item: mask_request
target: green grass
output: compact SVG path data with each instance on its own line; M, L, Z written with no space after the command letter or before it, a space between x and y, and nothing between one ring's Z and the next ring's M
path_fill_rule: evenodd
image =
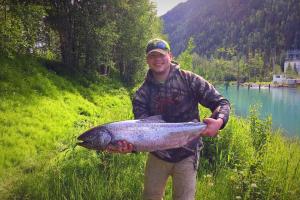
M108 122L133 118L130 98L132 91L122 86L120 82L104 77L99 77L99 82L83 86L70 78L59 76L40 65L36 58L20 57L15 59L0 59L0 154L0 199L141 199L143 184L143 176L146 153L122 155L91 151L75 146L77 136L89 127ZM232 115L227 126L217 138L205 138L205 147L202 153L198 174L197 191L197 199L297 199L300 195L300 144L299 139L283 137L280 132L271 132L271 119L260 119L254 107L246 120ZM169 180L166 191L165 199L171 199L171 181ZM202 108L202 116L209 116L208 110Z

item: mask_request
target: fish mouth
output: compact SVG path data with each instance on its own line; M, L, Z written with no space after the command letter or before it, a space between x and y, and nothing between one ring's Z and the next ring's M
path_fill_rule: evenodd
M76 138L78 139L76 140L80 140L84 141L85 140L85 136L86 135L82 134Z
M78 142L75 144L81 146L85 147L86 146L88 142L84 141L80 141L82 142Z
M91 142L87 141L81 141L83 142L78 142L77 141L76 146L80 146L88 149L95 150L99 150L97 151L101 150L105 150L105 148L98 147L94 146Z
M90 149L92 149L91 144L90 142L86 141L82 141L80 142L75 143L77 144L75 145L80 146Z

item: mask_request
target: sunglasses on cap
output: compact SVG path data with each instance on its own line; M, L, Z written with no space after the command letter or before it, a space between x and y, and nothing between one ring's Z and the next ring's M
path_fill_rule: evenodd
M151 51L155 49L160 49L166 51L167 54L170 50L170 47L168 43L166 41L157 39L155 40L151 40L148 44L146 50L146 54L147 54Z

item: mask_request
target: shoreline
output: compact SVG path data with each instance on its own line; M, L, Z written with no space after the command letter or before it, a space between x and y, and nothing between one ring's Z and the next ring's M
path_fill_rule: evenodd
M266 83L255 83L251 82L241 83L239 84L235 82L232 82L229 84L227 86L225 82L225 88L226 86L228 87L229 85L233 85L238 87L240 86L244 87L248 87L248 89L252 88L253 89L257 89L255 88L261 89L278 88L300 88L300 84L282 84Z

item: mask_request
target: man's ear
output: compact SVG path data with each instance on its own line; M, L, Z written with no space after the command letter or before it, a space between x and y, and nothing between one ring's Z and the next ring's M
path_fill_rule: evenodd
M172 52L169 52L170 60L172 61L174 57L173 56Z
M147 64L149 65L149 60L147 54L145 58Z

